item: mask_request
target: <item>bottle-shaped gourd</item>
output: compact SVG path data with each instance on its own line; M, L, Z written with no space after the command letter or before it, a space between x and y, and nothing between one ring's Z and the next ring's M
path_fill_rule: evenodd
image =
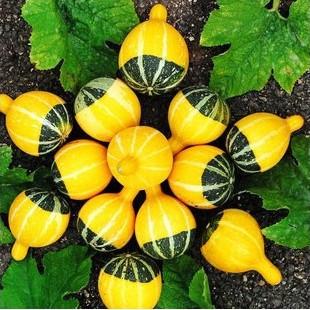
M304 121L302 117L298 115L291 116L284 119L274 114L261 112L248 115L234 124L227 136L226 141L226 148L236 165L243 171L248 173L263 172L272 168L282 159L289 145L291 134L302 127L304 123Z
M155 262L149 257L136 253L130 254L123 254L110 259L109 261L101 270L98 281L98 287L101 299L107 308L111 309L150 309L155 307L159 299L161 293L162 283L161 274L159 269Z
M167 178L171 170L173 161L173 156L168 141L162 133L155 129L145 126L138 126L125 129L114 136L108 147L107 158L109 167L113 175L123 186L139 190L145 189L161 183Z
M38 188L33 188L22 192L16 197L11 206L9 212L9 226L12 233L16 240L12 249L12 257L16 260L21 260L26 257L29 247L41 247L49 245L59 240L68 227L70 216L70 212L69 207L66 201L52 192L48 192Z
M173 153L176 154L187 146L205 144L213 141L220 137L226 129L230 119L230 109L226 102L219 97L218 94L212 91L206 86L191 86L179 91L170 103L168 114L169 125L171 130L172 136L169 140Z
M141 249L150 256L156 259L171 259L183 255L191 246L194 240L196 229L196 222L194 217L188 207L173 197L165 194L161 190L159 185L146 190L146 200L140 208L136 218L135 231L136 238Z
M177 154L174 161L173 168L168 180L172 192L184 203L191 206L202 209L211 209L222 205L229 199L233 191L235 177L234 174L234 166L226 153L220 149L216 147L208 145L202 146L194 146L186 149Z
M90 136L100 141L109 142L116 133L126 128L139 125L141 113L140 103L134 92L123 82L119 79L115 79L103 77L92 80L81 89L78 94L75 101L75 118L82 129Z
M15 145L25 153L35 156L43 155L53 151L66 140L72 129L72 121L67 110L63 99L51 93L42 91L33 91L22 94L14 100L5 94L0 94L0 112L6 114L6 127L9 135Z
M238 273L254 270L260 273L269 284L276 285L280 283L282 279L281 273L277 267L273 265L269 259L265 256L264 247L264 240L259 225L253 217L245 211L237 209L227 209L216 216L207 227L203 235L201 250L202 254L207 261L216 268L225 272Z
M136 26L126 37L121 47L119 55L119 67L122 77L130 87L137 91L151 95L158 95L170 91L179 84L186 74L189 62L189 55L187 46L185 41L181 34L172 26L166 22L167 16L167 10L162 4L157 4L151 8L150 19Z
M83 200L94 196L101 192L108 184L112 177L107 162L107 152L105 147L94 141L84 139L80 140L76 140L66 144L55 155L51 170L54 181L59 191L64 194L75 200Z
M135 214L132 203L138 192L124 187L120 193L105 193L92 198L86 202L79 212L78 216L77 225L78 231L83 238L85 242L97 251L106 252L117 250L125 246L129 241L134 233L135 219Z

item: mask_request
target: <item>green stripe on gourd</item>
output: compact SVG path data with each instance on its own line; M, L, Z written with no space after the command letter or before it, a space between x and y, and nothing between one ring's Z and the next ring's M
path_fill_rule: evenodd
M68 195L68 191L63 180L57 165L56 161L54 161L51 167L51 173L53 180L56 185L58 190L62 193L66 195Z
M206 243L210 238L211 236L217 228L220 221L223 216L223 214L225 213L221 212L217 214L211 220L208 224L206 228L203 232L202 237L202 245L206 244Z
M123 254L113 258L103 267L103 271L106 273L122 279L127 280L134 282L146 283L150 282L159 275L160 271L158 267L154 261L150 258L146 256L136 253L130 254Z

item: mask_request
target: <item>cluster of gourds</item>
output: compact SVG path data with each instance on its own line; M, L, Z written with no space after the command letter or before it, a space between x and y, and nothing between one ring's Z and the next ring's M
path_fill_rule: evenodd
M87 244L98 251L105 252L117 250L125 246L134 234L140 247L148 256L137 253L117 255L102 268L99 278L99 293L107 308L153 308L159 299L162 284L160 271L153 259L170 259L180 256L191 247L195 236L196 224L194 216L186 205L202 209L210 209L223 205L232 195L234 184L234 165L248 173L267 171L278 163L288 148L291 133L303 125L302 116L292 116L284 119L269 113L255 113L243 118L232 127L226 138L226 153L219 148L205 144L212 142L224 133L229 123L230 113L228 104L206 86L192 86L179 91L171 102L168 115L172 137L168 140L156 129L139 125L141 112L139 101L132 89L151 95L163 93L172 89L182 80L187 71L189 59L186 43L180 34L166 22L167 12L163 5L155 5L150 12L150 20L136 26L124 40L119 57L120 74L127 85L119 79L99 78L91 81L80 90L75 101L75 118L82 129L99 143L88 139L72 141L60 148L55 155L51 171L55 183L60 193L74 200L88 200L78 213L77 229ZM263 237L256 220L246 212L238 209L228 209L215 216L206 228L202 238L201 253L212 266L227 272L242 272L256 269L270 284L275 285L281 281L281 272L265 257ZM47 92L34 91L23 94L14 100L5 95L0 95L0 110L6 114L6 126L13 143L26 153L36 156L50 153L65 141L72 129L72 122L62 98ZM16 240L12 250L13 259L22 260L26 255L29 247L41 247L53 243L61 237L68 226L70 214L68 203L58 194L35 188L26 190L17 196L9 210L9 226ZM124 187L119 193L101 193L113 177ZM146 190L146 199L135 216L132 202L140 190ZM160 184L167 179L177 199L162 192ZM109 142L108 149L100 142Z

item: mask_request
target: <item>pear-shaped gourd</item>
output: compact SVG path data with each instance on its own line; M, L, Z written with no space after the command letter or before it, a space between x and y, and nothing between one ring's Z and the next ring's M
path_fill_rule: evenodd
M35 156L43 155L53 151L66 140L72 129L72 122L67 110L63 99L51 93L42 91L33 91L22 94L14 100L5 94L0 94L0 112L6 114L6 127L9 135L15 145L25 153Z
M230 109L226 102L220 98L218 94L212 91L207 86L201 85L203 86L191 86L179 91L170 103L168 114L169 125L171 130L172 136L169 140L173 153L176 154L187 146L205 144L213 141L220 137L226 129L230 119Z
M168 177L172 167L173 157L168 141L162 133L155 129L145 126L137 126L125 129L114 136L108 147L107 159L109 167L113 175L123 186L139 190L145 189L161 183Z
M157 4L151 8L150 19L136 26L126 37L121 47L119 55L119 67L122 77L130 87L139 92L151 95L156 95L164 93L171 90L179 84L186 74L189 62L189 55L187 46L185 41L181 34L172 26L166 22L167 16L167 10L162 4Z
M73 141L62 147L55 155L51 170L54 181L59 191L72 199L79 200L87 199L96 195L102 191L108 184L112 177L107 162L107 152L105 147L95 141L83 139Z
M9 212L9 226L13 235L16 240L12 249L12 257L16 260L21 260L26 257L29 247L41 247L49 245L61 238L68 226L70 215L69 206L65 200L57 196L52 192L48 192L38 188L33 188L22 192L16 197L11 206Z
M93 80L86 84L79 92L75 101L75 118L82 129L90 136L100 141L109 142L115 134L126 128L139 125L141 113L140 103L134 92L123 82L119 79L117 79L102 77Z
M217 147L207 145L203 146L194 146L186 149L177 154L174 161L173 168L168 180L172 192L184 203L191 206L202 209L211 209L222 205L229 199L233 191L235 177L234 174L234 166L226 153Z
M196 222L194 217L188 207L173 197L165 194L161 190L159 185L146 190L146 200L140 208L136 218L135 231L136 238L141 249L147 254L156 259L171 259L183 255L191 246L194 240L196 229Z
M245 211L237 209L227 209L216 216L207 227L203 235L201 250L202 254L207 261L217 269L227 272L236 273L245 272L250 270L254 270L260 273L269 284L276 285L280 283L282 279L281 273L277 267L273 265L269 259L265 256L264 249L264 240L259 225L253 217Z
M78 214L77 227L80 234L83 238L85 242L97 251L106 252L117 250L125 246L129 241L134 233L135 219L135 214L132 203L138 192L124 187L120 193L106 193L93 197L84 204Z
M101 270L98 281L98 287L101 299L108 309L150 309L155 307L160 297L162 286L162 282L160 270L154 261L149 257L136 253L124 254L111 258L109 261Z
M304 123L304 121L302 117L298 115L291 116L284 119L274 114L261 112L248 115L234 124L227 136L226 141L226 148L236 165L243 171L248 173L263 172L272 168L282 159L289 145L291 134L302 127Z

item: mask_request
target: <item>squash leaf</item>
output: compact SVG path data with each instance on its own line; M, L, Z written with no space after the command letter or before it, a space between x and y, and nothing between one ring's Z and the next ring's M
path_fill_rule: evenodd
M230 44L229 50L213 58L214 68L211 74L210 86L226 98L240 95L252 90L261 90L268 81L272 73L276 80L285 91L291 93L295 83L310 67L310 0L298 0L291 5L288 19L281 16L277 10L268 10L265 6L270 0L217 0L220 8L212 12L203 30L200 41L201 45L209 47Z
M81 87L92 79L103 75L114 76L117 70L117 56L116 52L109 48L106 42L110 41L116 44L120 44L128 32L138 21L132 0L92 0L86 1L64 0L27 0L22 10L22 17L32 26L32 34L30 39L31 47L30 60L35 64L36 68L41 70L52 69L62 62L61 68L60 79L61 83L65 90L71 91L76 93Z
M263 203L263 207L268 210L277 210L285 208L289 210L288 216L277 223L262 230L264 235L278 244L297 249L303 248L310 245L310 146L310 137L300 136L293 137L291 145L293 158L285 158L274 168L262 174L256 174L246 178L245 183L247 184L246 190L261 197Z
M12 262L3 276L2 281L3 290L0 290L0 308L42 308L77 308L79 304L76 298L63 298L70 293L74 293L79 291L87 285L89 281L91 266L91 259L87 254L87 247L73 245L56 252L50 252L44 256L43 260L44 274L39 273L36 261L34 258L29 257L20 262Z

